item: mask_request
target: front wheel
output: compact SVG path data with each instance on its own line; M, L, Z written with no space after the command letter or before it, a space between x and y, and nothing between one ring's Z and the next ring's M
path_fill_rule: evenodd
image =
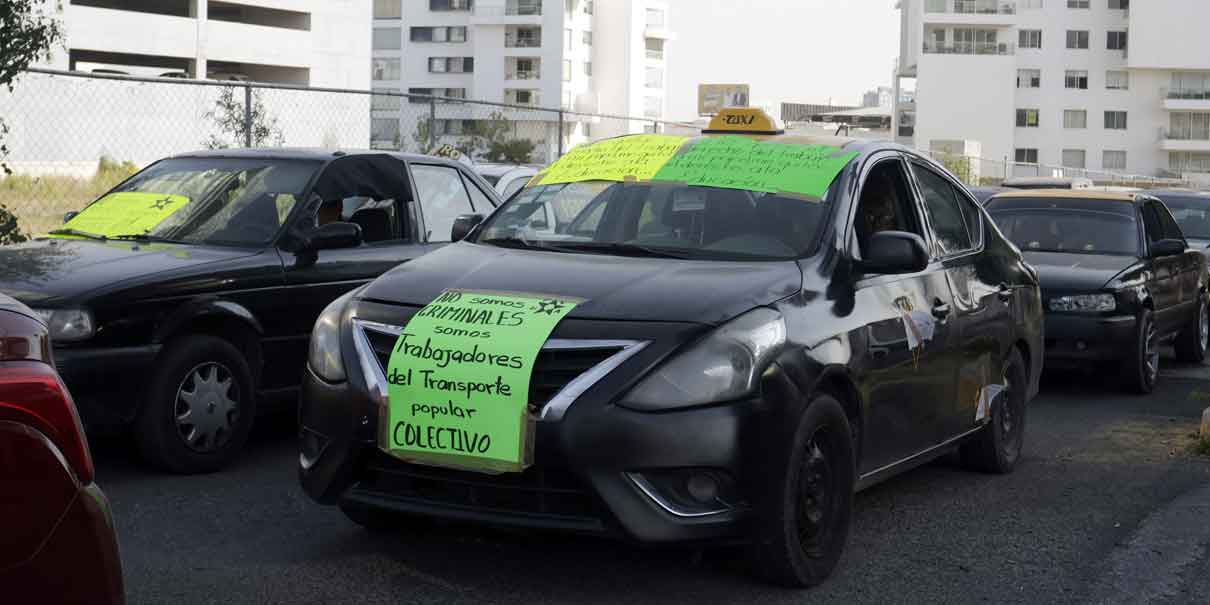
M990 421L975 438L960 447L960 456L964 465L972 470L998 474L1007 474L1013 471L1020 457L1024 442L1027 403L1026 398L1029 381L1021 352L1014 347L1006 363L1002 380L1003 390L991 403Z
M249 435L255 415L255 393L250 369L242 353L226 340L207 335L191 335L172 342L157 361L158 370L153 377L135 425L135 437L144 458L154 465L171 472L186 474L214 472L230 464L242 449Z
M1123 375L1130 391L1143 395L1151 393L1154 389L1158 378L1159 362L1159 353L1158 332L1154 323L1153 314L1149 309L1144 309L1138 316L1136 327L1136 338L1129 356L1124 360Z
M1205 296L1199 296L1195 317L1191 317L1185 328L1178 336L1175 342L1175 349L1178 360L1188 363L1201 363L1206 359L1208 345L1210 345L1210 307L1207 303Z
M759 513L750 550L750 561L756 573L776 584L799 588L817 585L830 575L838 563L848 537L856 476L855 453L849 424L841 404L831 396L821 394L811 402L801 417L784 467L770 473L775 482L767 508Z

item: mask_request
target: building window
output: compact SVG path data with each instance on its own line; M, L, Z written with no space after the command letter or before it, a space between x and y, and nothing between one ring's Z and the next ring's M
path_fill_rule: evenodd
M644 98L644 114L646 117L657 118L662 117L662 97L648 96Z
M1019 69L1017 73L1017 88L1040 88L1040 75L1041 73L1039 69Z
M563 60L563 82L571 82L573 73L573 65L571 60Z
M506 79L515 80L527 80L540 79L540 59L528 57L506 57Z
M1016 126L1020 127L1037 128L1039 125L1039 109L1016 109Z
M374 28L372 36L373 50L399 50L402 46L402 32L401 28Z
M592 71L592 62L585 62L583 67L585 75L589 77L593 76Z
M1115 90L1129 90L1129 71L1111 70L1106 72L1106 89Z
M1064 122L1063 127L1066 129L1085 129L1087 126L1087 110L1064 110Z
M401 61L397 58L376 58L372 60L372 72L373 80L401 80Z
M1074 9L1090 9L1090 0L1067 0L1067 7Z
M1105 129L1118 129L1123 130L1127 129L1127 112L1123 111L1105 111L1104 116L1104 125Z
M574 33L572 29L565 29L565 50L569 52L573 50L573 39Z
M1180 173L1210 173L1210 153L1204 152L1171 152L1169 155L1169 166L1170 170Z
M594 11L593 0L585 0L582 9L585 14L592 15Z
M651 88L663 88L663 69L656 67L648 67L646 70L646 87Z
M1174 112L1170 114L1170 128L1166 138L1176 140L1210 140L1210 113Z
M400 90L392 88L374 88L371 105L371 110L380 110L387 111L400 109L401 104L400 101L401 97L397 96Z
M1066 168L1077 168L1082 169L1086 167L1086 154L1085 150L1075 149L1064 149L1062 152L1062 166Z
M373 9L373 17L376 19L400 19L402 15L402 4L401 0L374 0Z
M665 14L663 10L650 8L646 10L646 23L648 27L657 28L663 28L665 24Z
M1125 171L1127 168L1127 152L1123 150L1104 150L1103 155L1102 169L1107 170L1114 170Z
M430 102L429 97L441 97L457 99L465 99L467 94L466 88L408 88L408 94L413 96L409 97L409 102L415 104L426 104Z
M431 42L440 43L444 42L459 43L467 41L467 28L463 26L455 27L414 27L410 28L410 41L420 43L426 43Z
M1070 89L1077 89L1088 90L1088 72L1081 70L1069 70L1065 72L1065 88Z
M1042 46L1042 30L1029 30L1023 29L1019 31L1019 48L1027 48L1040 49Z
M542 32L541 27L535 26L514 26L508 28L505 33L505 48L537 48L541 47Z
M388 142L393 143L397 141L399 137L400 127L400 121L396 118L371 118L371 140L379 142Z
M505 89L505 102L511 104L533 106L539 105L539 98L538 91L527 89Z
M1108 8L1112 10L1129 10L1129 0L1109 0Z
M1066 47L1069 49L1089 49L1089 31L1085 30L1068 30L1066 33Z
M473 73L473 58L467 57L430 57L428 63L429 73Z
M664 47L664 40L653 38L646 38L646 55L648 59L658 60L662 60L665 58Z
M431 11L467 11L472 10L473 0L430 0L429 5Z
M1126 50L1127 46L1127 31L1109 31L1107 37L1107 50Z
M585 46L592 46L593 42L593 31L584 31L582 35L582 41Z
M1016 163L1038 164L1038 149L1034 148L1017 148L1014 155Z

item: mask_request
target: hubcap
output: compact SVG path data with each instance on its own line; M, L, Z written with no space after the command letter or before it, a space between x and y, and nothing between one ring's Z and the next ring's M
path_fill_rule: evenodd
M799 537L803 548L809 556L817 556L822 552L834 513L836 493L835 484L835 474L832 467L834 457L828 436L824 429L819 429L808 442L806 448L806 457L800 470L798 507L799 505L798 524Z
M1210 305L1203 304L1198 318L1199 328L1199 343L1202 351L1205 351L1210 345L1210 319L1207 318L1210 313Z
M239 418L238 391L233 384L233 376L229 369L217 362L207 362L197 366L187 374L178 389L175 404L175 421L178 435L189 449L201 453L211 453L224 446L231 438L234 426Z
M1153 322L1147 325L1144 346L1144 368L1148 382L1153 382L1158 374L1159 354L1157 343L1157 333Z
M1000 404L997 411L1002 438L1001 445L1005 457L1012 460L1019 454L1021 443L1019 435L1023 430L1021 414L1022 410L1018 408L1019 403L1016 396L1012 377L1006 372L1003 379L1004 389L1000 394Z

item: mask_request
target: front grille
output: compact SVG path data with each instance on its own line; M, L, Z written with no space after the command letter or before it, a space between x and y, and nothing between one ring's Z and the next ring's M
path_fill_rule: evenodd
M580 479L567 470L532 467L521 473L491 475L410 464L381 452L375 452L367 464L366 471L356 489L360 491L389 499L418 501L428 505L436 505L489 514L535 516L585 530L598 531L605 528L592 494Z
M622 350L621 346L588 348L547 348L540 351L535 362L529 387L529 403L535 411L540 410L571 381ZM384 373L388 370L390 356L397 339L395 335L367 328L365 334Z

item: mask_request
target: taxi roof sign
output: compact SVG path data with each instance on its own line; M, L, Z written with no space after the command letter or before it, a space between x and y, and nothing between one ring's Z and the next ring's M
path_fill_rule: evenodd
M776 135L784 134L785 130L778 122L764 111L758 108L724 108L712 120L703 134L753 134Z

